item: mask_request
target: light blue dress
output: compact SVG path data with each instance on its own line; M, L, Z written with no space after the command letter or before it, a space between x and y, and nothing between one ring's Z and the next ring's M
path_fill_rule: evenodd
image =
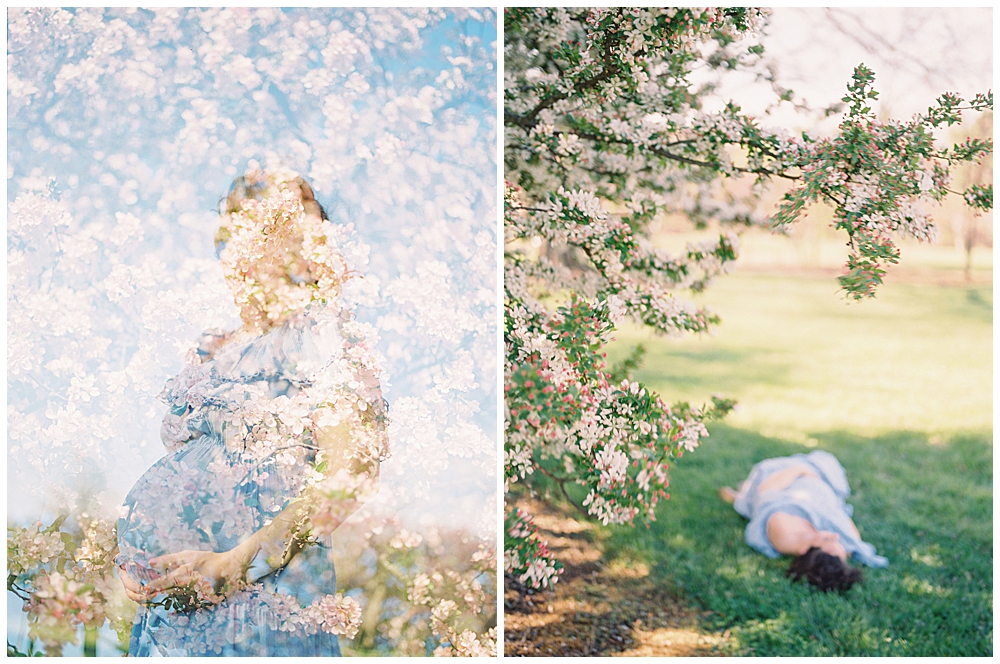
M745 532L746 543L770 558L778 558L780 554L767 537L767 521L775 513L788 514L806 519L818 530L835 532L848 553L861 562L871 567L884 567L888 565L888 559L877 554L874 546L854 536L851 526L852 506L844 501L851 494L845 471L834 455L819 450L808 453L764 460L753 467L746 483L737 496L734 505L737 512L749 520ZM760 484L774 473L801 464L811 469L820 477L802 476L796 479L785 489L759 492Z
M145 582L157 576L147 562L158 555L186 550L228 551L280 513L304 489L303 471L316 455L308 435L300 445L291 445L263 460L247 453L253 442L245 427L229 423L247 386L265 387L272 397L291 396L310 383L310 375L300 367L315 367L316 358L343 358L344 341L340 325L317 325L314 318L305 314L254 340L228 345L207 363L191 365L169 382L162 396L172 407L165 420L164 440L170 453L149 469L132 488L124 504L128 514L119 521L119 555L116 561L135 579ZM130 642L130 656L339 656L338 636L318 630L309 635L289 629L280 597L306 607L318 596L336 593L336 579L329 541L317 541L303 549L284 568L272 569L257 556L247 576L258 584L227 599L217 606L182 612L159 606L141 606L137 612Z

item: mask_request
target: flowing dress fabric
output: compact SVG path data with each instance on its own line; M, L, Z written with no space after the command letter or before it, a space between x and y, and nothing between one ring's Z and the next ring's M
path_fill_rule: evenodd
M147 562L158 555L186 550L228 551L276 517L303 490L307 468L316 455L308 433L299 441L262 449L238 414L254 406L247 396L264 394L271 398L291 397L310 386L315 374L343 362L345 346L341 324L348 317L335 311L332 319L305 314L249 342L231 344L206 363L188 366L168 384L163 396L172 407L164 422L163 437L169 453L149 469L132 488L125 501L126 515L119 521L119 563L132 577L144 583L158 575ZM131 656L336 656L340 654L337 636L320 630L297 630L287 616L320 596L337 592L330 543L321 541L305 547L285 567L273 569L257 555L247 576L254 584L229 596L218 605L184 612L161 606L141 606L137 612L130 643Z
M878 555L874 546L854 536L851 526L852 506L844 501L851 494L845 471L834 455L818 450L810 453L764 460L753 467L745 484L737 495L734 505L735 510L749 520L745 532L746 543L770 558L777 558L781 554L774 548L767 535L767 522L774 513L783 513L807 519L817 530L836 532L844 548L862 563L874 567L888 566L888 559ZM819 477L803 476L796 479L785 489L759 492L760 484L774 473L791 467L803 465L813 470Z

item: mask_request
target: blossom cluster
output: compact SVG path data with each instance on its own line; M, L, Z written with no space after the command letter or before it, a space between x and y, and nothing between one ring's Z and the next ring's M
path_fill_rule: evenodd
M508 511L505 517L504 571L520 583L533 588L542 588L551 587L557 580L563 569L562 563L555 559L547 547L547 543L538 537L537 528L528 512L519 507Z
M982 110L992 107L992 94L982 94L967 102L956 95L943 95L936 106L909 123L879 123L864 100L876 97L870 86L872 72L860 67L844 101L851 107L837 139L821 140L761 126L732 102L719 112L707 113L698 109L697 93L691 93L687 78L694 64L706 61L712 66L749 67L762 52L760 45L743 45L745 61L731 53L740 36L753 32L766 15L754 10L645 9L617 8L608 10L520 9L507 11L509 37L506 45L505 114L508 180L539 192L581 188L609 198L628 210L622 218L637 228L661 211L690 213L678 198L687 188L719 176L756 175L760 183L776 176L798 182L817 200L822 199L853 219L834 225L847 231L855 245L848 276L841 282L848 294L871 293L876 282L856 280L858 265L891 261L894 250L885 238L888 231L930 241L935 236L922 204L944 196L948 169L959 162L978 159L992 148L989 141L972 141L948 150L935 150L930 129L959 121L963 109ZM707 204L719 221L746 223L762 216L731 210L732 206ZM993 190L975 185L962 194L974 208L990 207ZM845 182L812 192L809 173L823 170ZM777 227L801 213L805 203L791 203L770 221ZM849 212L842 207L850 197L855 209ZM871 190L868 178L882 183Z
M724 414L732 405L723 399L702 410L681 403L669 408L637 383L625 381L614 386L598 351L607 342L616 322L629 315L666 333L706 330L714 316L677 300L670 290L691 283L689 276L697 266L709 273L735 257L735 239L725 235L716 246L689 247L688 256L670 258L635 242L629 225L608 215L595 195L561 190L551 194L549 204L525 204L523 192L509 182L505 189L505 220L508 255L505 277L505 489L537 471L562 483L579 483L589 490L581 505L604 524L631 522L638 514L655 519L655 505L666 496L668 461L694 448L707 433L702 421ZM550 586L561 569L539 538L529 515L518 508L509 509L505 525L505 573L532 587ZM524 240L540 236L550 243L578 248L588 260L591 300L576 275L584 270L549 257L529 258ZM558 288L569 292L567 305L547 307L539 295Z
M590 190L601 196L609 196L629 211L622 218L637 230L662 211L677 211L679 198L698 180L685 177L682 169L701 167L733 170L728 153L719 146L748 130L728 113L707 114L700 111L686 78L705 53L726 47L736 37L753 31L765 17L761 11L736 8L623 8L580 10L519 8L507 10L505 65L505 156L509 180L528 189L553 192L559 187ZM711 203L721 221L745 221Z
M385 652L387 645L394 644L394 652L407 655L470 656L496 656L496 549L467 532L438 529L418 532L404 526L397 517L385 517L362 525L349 523L343 527L358 537L345 538L347 559L357 561L338 567L338 583L361 591L367 617L355 641L355 648L373 647L376 652ZM366 545L380 552L370 559L363 553Z
M227 630L212 628L238 613L251 624L277 625L283 633L307 635L321 631L350 639L371 638L379 650L392 643L394 651L412 655L425 654L427 635L432 635L436 656L496 656L495 597L496 558L493 547L469 538L467 533L431 531L425 535L401 526L397 517L348 524L345 559L359 563L338 568L338 584L361 593L324 595L303 606L287 595L267 591L258 584L250 584L226 597L224 603L207 587L200 598L194 586L187 600L192 604L185 614L205 638L192 644L187 631L178 631L173 641L166 632L158 636L189 653L211 656L232 645ZM80 626L91 636L107 620L126 644L136 604L127 599L115 574L113 555L116 544L115 527L109 522L77 514L74 518L61 518L47 527L39 523L27 528L13 527L8 530L9 590L23 597L32 637L44 643L49 654L58 654L65 643L78 643ZM374 575L362 560L373 547L380 552ZM369 616L369 634L359 637L364 610ZM393 600L386 596L386 590L399 595ZM387 584L386 573L396 580Z
M8 528L7 557L8 574L20 575L34 568L46 565L65 552L65 546L60 532L44 528L43 523L39 522L27 528Z
M424 606L430 608L431 631L440 643L432 654L436 656L493 657L497 655L496 640L497 636L496 627L491 627L481 634L469 628L469 617L490 615L494 609L487 605L495 596L485 590L483 581L496 579L496 560L494 551L482 546L471 557L473 578L450 569L437 569L429 573L420 573L414 577L408 591L408 599L416 606Z
M253 584L230 594L223 601L209 594L200 595L196 587L189 599L191 605L183 613L184 618L175 624L163 624L157 635L158 645L166 652L186 652L193 656L221 656L235 646L253 651L254 644L241 644L241 637L252 633L253 628L269 627L298 638L306 637L321 632L353 639L361 625L362 609L358 601L341 593L316 597L310 604L303 606L292 596L268 591L259 584ZM240 634L234 634L227 627L235 622L244 626ZM192 642L191 633L198 633L199 638ZM176 611L176 602L168 605ZM266 655L265 650L253 654Z
M80 627L91 638L99 627L108 622L120 638L127 638L134 606L125 596L123 588L113 572L113 552L116 546L114 527L106 521L83 514L62 515L46 527L40 522L27 528L8 526L8 591L20 598L29 619L29 636L45 645L47 654L59 654L66 643L78 644Z
M234 612L244 613L250 616L250 624L276 624L280 631L306 636L320 631L353 639L360 625L362 609L357 600L339 593L317 597L308 605L303 607L291 596L267 591L259 585L253 585L229 595L221 607L216 599L210 608L198 608L187 613L188 622L178 634L176 643L172 643L168 634L163 641L168 651L177 648L191 649L189 630L191 625L202 624L198 632L206 637L201 649L195 648L194 653L205 655L217 654L230 643L224 630L213 629L213 623L224 623L225 613Z
M846 274L839 279L844 290L855 299L873 296L885 273L885 266L899 262L899 251L892 239L894 235L908 236L923 241L933 241L938 233L928 213L931 204L947 196L951 166L981 159L992 150L992 141L968 139L964 144L941 150L935 145L933 129L960 121L962 110L992 110L992 95L979 95L968 103L956 95L943 95L934 107L906 122L878 120L869 104L879 96L873 86L874 72L862 65L856 68L843 101L850 106L836 137L827 140L805 138L788 151L787 165L799 169L795 187L785 195L771 223L778 227L793 223L804 208L813 201L822 200L834 208L833 226L847 233L851 249ZM992 189L973 184L963 195L969 206L980 211L992 209Z

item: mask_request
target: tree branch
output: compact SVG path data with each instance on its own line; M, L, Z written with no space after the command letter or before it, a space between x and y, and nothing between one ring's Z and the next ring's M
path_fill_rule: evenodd
M535 126L535 121L540 112L571 96L571 92L562 92L543 99L526 115L518 115L504 111L504 124L515 124L529 130ZM595 87L601 82L609 79L618 74L620 70L617 64L611 61L611 49L617 43L617 39L609 39L604 45L602 56L606 68L599 74L575 84L571 90L576 94Z
M571 480L561 478L546 470L540 465L536 464L535 468L539 470L542 474L556 482L559 486L566 500L579 512L588 519L594 518L581 506L576 503L569 495L565 486L566 483Z

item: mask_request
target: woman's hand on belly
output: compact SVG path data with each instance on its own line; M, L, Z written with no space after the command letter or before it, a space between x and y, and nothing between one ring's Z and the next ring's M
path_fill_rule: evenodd
M131 600L137 603L142 604L146 602L150 599L149 595L146 590L139 582L134 579L121 567L119 567L119 576L125 590L126 596Z
M791 485L798 478L804 476L819 477L814 471L803 465L795 465L780 471L775 472L762 481L758 488L758 493L762 494L767 491L779 491L784 489Z
M209 599L220 600L240 587L245 580L245 576L256 549L251 552L249 548L242 545L228 551L219 553L210 551L183 551L176 553L162 555L150 560L150 566L161 572L162 576L147 583L144 590L147 597L157 593L189 588L193 586Z

